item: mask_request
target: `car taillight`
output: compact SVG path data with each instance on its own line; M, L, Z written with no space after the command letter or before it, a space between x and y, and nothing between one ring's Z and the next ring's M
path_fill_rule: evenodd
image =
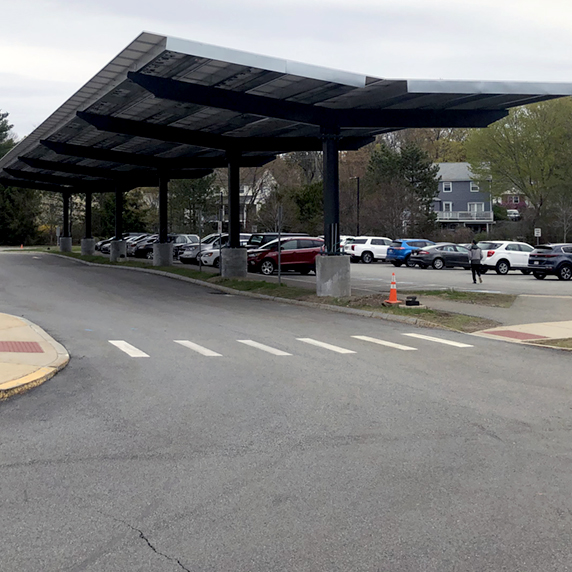
M402 250L405 248L403 247L392 247L392 249L397 250Z
M495 254L495 250L489 250L487 253L487 257L490 257L494 255Z
M420 250L416 252L417 254L424 255L428 255L429 253L428 251Z
M355 250L355 245L351 245L351 250Z

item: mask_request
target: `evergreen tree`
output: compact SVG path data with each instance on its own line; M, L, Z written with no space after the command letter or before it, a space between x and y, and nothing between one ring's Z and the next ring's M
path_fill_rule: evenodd
M366 233L382 234L393 237L398 237L407 234L414 236L429 235L434 231L435 217L433 202L438 194L438 167L432 163L427 153L414 144L408 143L395 149L382 142L374 151L371 156L365 180L365 195L362 201L363 222L362 226Z

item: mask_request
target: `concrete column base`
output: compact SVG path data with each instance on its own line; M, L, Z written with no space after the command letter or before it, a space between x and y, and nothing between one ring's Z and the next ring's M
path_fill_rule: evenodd
M245 278L247 275L247 248L222 248L221 253L221 276L227 278Z
M70 237L60 237L60 251L63 252L71 252L72 250L72 238Z
M95 239L91 238L85 238L81 239L81 254L84 255L94 255L95 253Z
M173 244L169 243L154 243L153 246L153 266L171 266L173 263Z
M316 292L317 296L347 297L351 296L350 256L316 256Z
M115 262L119 261L121 262L126 261L126 242L123 240L113 240L110 244L110 262Z

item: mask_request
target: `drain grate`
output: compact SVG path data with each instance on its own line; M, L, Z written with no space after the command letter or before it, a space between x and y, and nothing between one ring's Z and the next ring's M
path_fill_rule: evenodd
M0 352L13 353L44 353L44 351L41 347L38 342L12 341L0 341Z

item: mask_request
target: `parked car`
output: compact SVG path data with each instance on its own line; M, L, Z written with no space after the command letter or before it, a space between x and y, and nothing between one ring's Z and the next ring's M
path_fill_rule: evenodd
M245 246L248 250L252 249L259 248L263 246L268 243L277 239L279 235L277 232L270 232L266 233L252 233L248 239ZM308 236L306 233L280 233L280 237L289 237Z
M572 277L572 243L558 243L560 244L539 245L529 254L529 270L531 270L535 278L542 280L548 275L555 275L561 280L570 280Z
M219 252L220 248L225 247L228 243L228 234L221 234L215 233L205 237L201 242L182 246L179 252L179 260L185 264L199 264L199 259L201 259L201 264L210 265L218 267L220 263L219 256ZM239 237L241 247L245 245L251 235L247 233L240 233ZM210 256L206 258L206 262L203 262L202 256L209 252L216 253L216 258Z
M357 262L361 261L367 264L380 260L385 261L387 254L388 247L393 241L386 237L374 237L360 236L352 239L351 243L344 248L344 253L350 255L350 262Z
M138 258L142 258L153 259L153 245L159 241L159 234L153 234L137 242L136 246L132 252L132 255ZM194 238L198 242L198 235L176 234L169 234L166 242L174 244L173 252L173 256L175 259L178 255L178 251L177 246L179 245L194 244Z
M461 267L466 269L470 268L469 250L466 247L452 243L437 243L436 245L428 246L411 253L410 261L422 268L432 267L439 270L448 267Z
M534 249L532 246L526 243L514 241L493 241L482 241L477 244L484 254L481 263L482 270L486 271L493 268L498 274L503 275L507 274L511 270L519 270L524 274L529 274L529 255Z
M428 246L434 245L434 242L426 239L399 239L391 242L387 251L386 262L391 262L394 266L398 267L405 263L408 267L414 267L416 263L411 261L411 254L415 251Z
M151 235L147 233L140 236L136 236L126 239L126 252L127 256L133 256L138 244L142 241L146 239Z
M136 245L132 252L132 255L137 258L152 258L153 246L152 246L158 239L158 234L151 234L139 241Z
M216 249L217 250L228 242L228 234L222 234L214 233L203 238L201 242L182 246L179 252L179 259L182 264L199 264L199 258L202 253Z
M351 236L341 235L340 237L339 248L341 253L344 254L346 253L346 247L350 247L349 246L355 238L355 237ZM320 238L324 238L321 235Z
M179 234L175 236L173 243L173 258L178 259L179 254L183 246L191 244L195 244L199 243L200 239L198 235L194 234Z
M283 271L292 270L299 271L302 275L316 270L315 258L323 252L325 243L323 239L304 236L296 238L289 237L269 242L259 249L255 249L248 252L248 272L260 272L265 275L271 275L278 267L278 255L280 247L280 266Z
M519 221L521 218L520 212L516 209L507 209L506 213L507 215L508 220L515 221Z

